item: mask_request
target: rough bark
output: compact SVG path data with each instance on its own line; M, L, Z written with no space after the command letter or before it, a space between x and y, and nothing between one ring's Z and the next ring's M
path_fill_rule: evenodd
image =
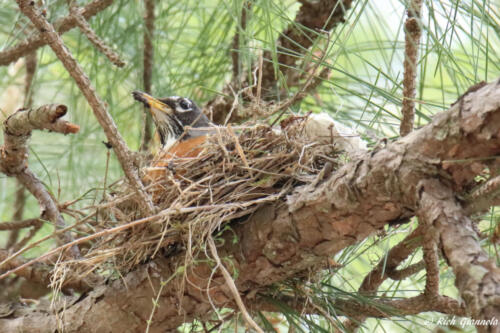
M221 236L226 239L218 249L219 255L229 268L238 271L236 285L244 300L251 305L256 294L270 284L296 276L307 269L321 267L328 257L382 229L385 225L402 221L418 212L426 216L439 232L445 255L456 276L456 284L465 303L467 313L477 319L498 318L500 290L499 285L500 274L494 263L481 250L470 221L462 215L462 208L451 193L459 193L472 184L475 175L482 171L476 161L500 154L500 81L485 85L478 85L466 93L447 111L436 115L430 124L387 146L371 152L348 164L316 185L299 188L279 207L265 206L243 223L233 224L233 230ZM151 299L156 297L162 281L171 280L161 291L150 332L162 332L175 329L178 325L196 317L203 318L213 310L212 305L235 307L231 293L226 286L223 277L213 272L209 263L201 261L194 267L178 269L182 262L177 257L169 258L157 258L119 279L102 286L67 305L58 325L64 326L66 332L101 332L108 331L143 332L152 309ZM23 308L15 311L7 318L0 320L0 330L9 331L51 332L56 326L56 316L46 312ZM239 243L231 242L237 236ZM498 327L489 327L491 332ZM184 288L179 287L184 280Z

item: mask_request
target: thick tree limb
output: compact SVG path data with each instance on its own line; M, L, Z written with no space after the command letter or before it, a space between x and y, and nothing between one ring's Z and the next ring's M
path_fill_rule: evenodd
M431 123L401 139L346 165L318 185L299 188L281 207L267 206L257 211L246 221L233 226L233 230L223 235L225 241L218 249L219 256L231 262L231 268L239 273L235 283L244 301L251 303L255 293L273 283L295 276L306 269L322 266L326 259L348 246L364 239L387 225L415 215L417 211L435 226L439 233L445 256L455 273L457 285L466 306L466 311L476 318L488 319L498 315L500 292L500 274L492 261L487 258L474 236L469 220L462 214L462 209L452 196L453 190L457 193L472 182L477 171L477 161L500 154L500 83L495 82L469 91L447 111L436 115ZM166 277L172 281L162 289L153 323L150 327L151 333L174 329L180 324L196 317L203 318L213 310L212 305L235 307L231 291L227 289L224 278L213 271L210 263L200 260L197 265L179 270L178 265L184 264L181 258L158 258L119 279L93 291L66 309L62 324L67 332L85 331L90 332L117 330L127 332L143 331L152 308L151 299L158 297L155 292ZM33 322L49 331L55 327L55 316L26 310L0 321L0 330L29 330ZM185 289L179 289L180 282L186 280ZM457 159L461 160L460 165L451 163ZM235 236L239 243L232 242Z
M0 52L0 65L7 65L47 44L47 42L41 33L37 33L29 37L24 41L17 44L11 48ZM113 0L95 0L86 5L82 10L81 15L87 20L108 7L112 4ZM56 21L54 24L58 33L62 34L77 26L76 22L72 16L69 15Z
M144 213L149 214L154 213L154 207L139 178L137 170L133 163L133 159L125 142L119 133L115 123L109 114L104 103L98 96L89 79L86 75L81 67L65 46L61 38L54 28L37 9L33 1L25 0L17 0L20 9L33 23L36 28L40 30L41 36L47 42L74 80L87 100L93 111L97 119L104 131L109 142L113 147L127 179L135 190Z

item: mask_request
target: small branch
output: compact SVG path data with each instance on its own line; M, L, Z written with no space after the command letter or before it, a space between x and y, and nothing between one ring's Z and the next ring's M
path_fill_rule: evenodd
M386 271L387 276L391 279L394 280L403 280L417 273L426 267L424 261L420 261L420 262L410 265L407 267L403 269L399 270Z
M28 149L28 140L32 131L36 129L41 130L45 129L65 134L78 132L79 126L60 119L66 114L67 110L66 106L59 104L50 104L37 108L39 109L20 110L8 117L4 122L4 144L0 149L0 171L9 176L15 176L20 184L24 185L38 201L42 212L42 218L49 220L59 229L63 229L66 226L64 220L60 214L56 204L53 198L38 178L29 169L27 165ZM60 237L63 242L72 242L71 234L67 232ZM75 256L79 253L75 246L72 250Z
M216 268L219 268L222 274L227 286L230 290L239 309L248 325L260 333L264 332L257 324L252 318L249 314L242 300L238 290L233 279L230 274L222 263L218 255L217 250L212 237L208 237L207 242L209 246L213 258L216 262L217 265Z
M418 59L418 47L420 43L421 32L420 21L422 4L422 0L411 0L407 12L408 17L405 23L405 49L404 70L403 87L402 116L400 127L400 135L405 136L413 130L414 124L415 107L416 85L416 74Z
M37 33L29 37L24 41L17 44L11 48L4 51L0 52L0 66L4 66L9 64L47 44L47 42L41 33ZM87 20L94 16L111 5L114 0L94 0L84 7L80 14ZM72 16L70 15L57 20L54 24L58 33L62 34L74 28L77 24Z
M280 69L286 77L289 71L293 71L296 64L314 43L320 34L313 32L319 30L330 31L340 23L344 22L344 17L347 11L351 6L352 0L339 0L335 1L327 0L321 0L319 1L303 2L297 14L294 22L289 25L285 31L281 34L276 43L278 56L277 61ZM273 62L265 62L263 71L264 75L262 84L265 91L271 89L276 83L276 79ZM271 59L270 52L268 51L264 54L264 58ZM300 28L305 27L305 29Z
M125 66L126 64L115 51L102 40L93 30L90 25L82 15L81 10L76 4L75 0L70 0L70 15L76 23L81 32L86 36L90 43L94 45L96 49L105 55L109 59L111 63L120 68Z
M144 0L145 10L144 22L145 26L143 37L144 46L143 55L143 84L145 92L151 94L152 90L152 78L154 63L154 47L153 43L155 23L155 0ZM144 114L144 126L142 132L143 137L142 138L140 148L141 151L147 151L152 139L152 117L148 109L145 107L143 108Z
M466 203L465 208L467 216L468 215L481 212L488 210L491 206L498 205L500 200L500 176L496 176L485 183L473 192L470 196L466 198Z
M395 274L399 278L397 268L400 264L410 256L421 244L419 239L421 236L421 229L417 228L402 241L388 251L386 257L382 258L379 262L364 279L359 289L360 293L366 296L374 296L380 285L391 275ZM367 317L365 315L357 313L351 319L347 320L345 324L349 331L353 331L357 329Z
M43 224L41 222L41 224L33 226L23 238L12 246L9 250L14 253L18 251L22 248L25 247L28 242L33 239L37 232L42 228Z
M426 230L423 236L422 246L426 272L426 281L424 294L430 298L437 297L439 294L439 259L437 247L437 234L435 229L424 221Z
M46 19L35 6L33 1L26 0L16 0L21 11L31 20L34 25L41 33L42 38L47 42L74 80L87 100L113 148L125 174L132 187L134 188L137 194L141 209L143 213L149 215L154 211L154 207L139 178L138 173L133 163L133 159L125 142L119 133L115 123L107 111L104 102L97 95L88 78L81 67L65 46L60 36Z
M60 104L48 104L35 109L26 110L22 109L9 116L4 122L4 144L0 149L1 156L0 165L0 170L10 176L13 176L23 171L26 167L28 151L27 143L33 129L41 130L45 129L56 132L65 134L78 132L79 126L60 119L67 113L67 106Z
M334 307L338 313L336 314L348 317L382 318L399 317L409 315L415 315L424 312L437 312L450 315L462 316L466 316L465 308L461 303L454 299L446 296L438 296L433 302L429 302L425 295L422 294L417 296L408 298L395 298L381 297L371 298L366 302L362 302L356 299L326 299L330 303L328 307ZM282 296L277 299L292 308L298 312L309 314L317 314L323 300L319 300L319 304L309 298L293 296L293 298L288 296L284 297ZM260 310L274 312L281 311L274 303L266 303L260 299L255 307ZM349 330L344 331L349 332Z
M25 64L26 70L24 92L24 108L31 108L33 99L33 81L35 76L37 65L37 55L36 51L28 53L25 57ZM17 187L15 196L13 220L18 221L22 219L26 200L26 196L24 186L17 181ZM18 238L19 234L19 230L15 229L10 232L6 247L6 248L10 248L14 245Z
M417 228L402 241L388 251L386 257L382 258L379 262L364 279L359 289L359 292L365 295L374 295L378 288L393 272L397 272L396 268L414 252L421 244L420 240L422 231L421 228Z
M0 223L0 231L20 229L35 226L39 226L43 224L42 220L38 218L33 218L35 219L29 219L20 221L16 221L4 222Z

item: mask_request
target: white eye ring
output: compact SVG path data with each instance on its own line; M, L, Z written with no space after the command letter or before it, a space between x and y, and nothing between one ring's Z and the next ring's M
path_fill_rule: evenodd
M186 111L191 110L192 106L192 104L189 100L185 99L182 99L179 103L179 105L182 110L182 111Z

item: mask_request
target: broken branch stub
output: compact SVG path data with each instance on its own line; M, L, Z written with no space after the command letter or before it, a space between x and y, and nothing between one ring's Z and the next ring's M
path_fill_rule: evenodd
M67 112L67 106L60 104L48 104L35 109L21 109L11 115L5 120L3 125L4 133L4 144L0 149L1 158L0 163L0 170L10 176L17 174L27 167L27 160L28 148L27 143L32 131L37 129L41 131L45 129L51 131L64 134L77 133L80 126L61 119Z

